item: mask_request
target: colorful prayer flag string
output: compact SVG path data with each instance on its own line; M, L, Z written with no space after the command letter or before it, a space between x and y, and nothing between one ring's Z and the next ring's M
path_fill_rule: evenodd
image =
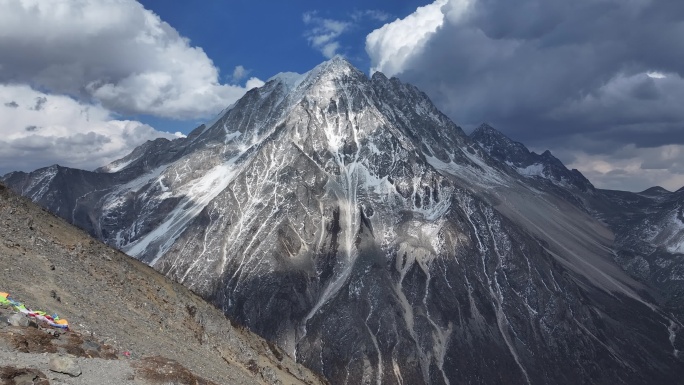
M36 311L29 309L23 304L11 298L8 292L0 292L0 305L11 306L16 311L46 323L52 327L63 329L68 329L68 321L64 319L59 318L56 314L52 316L45 312L41 311Z

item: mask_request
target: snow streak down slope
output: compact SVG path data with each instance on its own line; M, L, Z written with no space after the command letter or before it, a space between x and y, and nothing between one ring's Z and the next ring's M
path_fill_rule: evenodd
M431 104L418 89L377 73L370 79L338 57L301 76L281 75L249 93L209 127L201 126L186 139L169 142L163 156L130 157L116 174L98 173L92 179L122 180L70 203L74 221L193 289L253 330L276 342L299 360L336 383L576 383L578 378L588 382L635 383L670 382L682 374L682 362L674 355L670 332L679 327L638 294L642 288L607 259L609 240L598 223L579 211L556 210L563 198L489 156ZM33 177L17 174L7 177L16 186L29 186Z

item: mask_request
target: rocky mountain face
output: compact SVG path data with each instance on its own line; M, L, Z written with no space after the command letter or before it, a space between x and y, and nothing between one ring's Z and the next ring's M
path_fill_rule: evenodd
M601 191L601 201L592 202L598 217L607 223L615 233L616 241L614 246L616 253L616 261L631 275L657 289L659 294L664 297L663 304L670 311L674 312L680 319L684 319L684 216L681 211L684 206L684 189L672 192L656 187L640 193L632 193L617 191Z
M282 73L248 94L212 121L195 129L186 139L150 141L125 158L92 173L55 166L30 173L11 173L2 178L6 184L100 239L145 262L209 300L230 317L277 344L297 360L335 383L419 384L494 383L674 383L684 374L679 320L662 309L654 290L625 273L614 261L614 235L585 202L597 192L578 172L570 171L548 153L537 155L484 126L470 137L433 106L428 97L414 87L376 73L371 79L338 57L303 75Z
M472 132L471 137L494 158L512 167L523 176L541 183L556 186L555 192L608 226L616 238L611 247L614 252L614 260L633 277L656 290L653 295L662 297L661 304L666 311L676 314L678 319L684 319L684 216L681 211L684 206L684 188L672 193L660 187L654 187L639 193L596 189L576 170L569 170L547 151L541 155L529 152L525 146L508 138L489 126L484 125Z
M576 169L570 170L566 168L564 164L547 150L540 155L530 151L521 143L513 141L492 127L487 124L483 124L471 133L470 138L483 148L491 157L505 164L510 167L521 176L529 180L534 180L545 185L544 190L552 190L554 194L562 197L566 200L580 206L584 203L577 199L577 193L584 195L594 195L595 187Z

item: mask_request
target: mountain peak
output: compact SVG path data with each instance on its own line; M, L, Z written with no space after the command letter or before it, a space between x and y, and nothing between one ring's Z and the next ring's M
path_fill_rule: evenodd
M302 74L291 72L284 72L277 74L269 79L268 82L275 81L285 86L288 93L302 88L310 88L319 83L334 82L345 79L367 80L366 75L361 71L355 67L346 59L338 55L329 60L323 62L318 65L309 71Z
M336 55L330 59L319 64L319 68L321 66L325 66L329 67L331 66L346 67L355 69L355 68L347 59L340 55Z
M483 123L470 134L470 138L476 142L488 152L492 156L503 161L510 161L514 163L520 162L529 156L529 152L527 148L520 143L514 141L487 123Z
M338 55L327 61L320 64L307 73L308 74L307 78L311 79L322 78L330 78L335 79L347 77L366 78L365 74L344 58Z
M668 190L660 186L656 186L649 188L639 193L639 194L646 195L663 195L670 194L672 193Z
M310 73L339 73L337 74L354 72L363 73L348 60L342 56L337 55L332 58L319 64L310 71Z
M353 72L361 72L347 60L341 56L338 55L329 60L322 62L311 70L302 74L294 72L281 72L268 79L268 81L276 80L290 86L290 88L294 88L306 79L316 75L328 73L335 74L335 73L339 74Z
M474 135L478 134L480 135L485 134L490 135L495 134L497 135L504 136L501 132L492 127L489 123L483 123L475 129L471 134L471 136Z
M526 146L509 138L505 135L488 124L484 122L470 134L470 138L476 142L492 157L511 166L520 174L527 177L542 177L562 186L573 185L583 191L594 189L591 184L578 170L571 171L547 149L541 155L529 151Z
M551 151L547 149L541 155L541 157L548 159L556 159L551 152Z
M470 138L482 144L488 143L490 145L496 144L499 146L503 145L508 147L520 144L511 139L504 134L487 123L483 123L475 129L470 135Z

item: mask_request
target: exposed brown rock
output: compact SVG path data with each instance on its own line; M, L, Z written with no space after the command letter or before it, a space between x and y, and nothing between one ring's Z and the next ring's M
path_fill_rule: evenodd
M176 361L157 356L153 357L147 357L134 364L136 370L136 374L153 384L199 385L218 385L195 375Z

